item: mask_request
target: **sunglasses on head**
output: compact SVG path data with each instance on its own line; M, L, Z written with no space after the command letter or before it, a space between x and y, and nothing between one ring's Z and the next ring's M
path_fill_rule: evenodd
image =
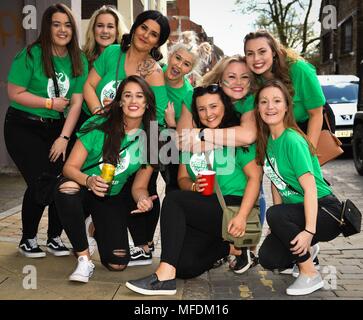
M213 84L206 86L207 87L201 86L194 88L194 96L198 96L203 95L207 93L212 93L210 94L216 93L220 90L220 86L217 84Z

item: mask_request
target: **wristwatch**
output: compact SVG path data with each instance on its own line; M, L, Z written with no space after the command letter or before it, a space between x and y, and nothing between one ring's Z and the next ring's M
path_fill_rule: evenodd
M60 135L60 137L68 141L70 140L70 137L69 137L65 135Z

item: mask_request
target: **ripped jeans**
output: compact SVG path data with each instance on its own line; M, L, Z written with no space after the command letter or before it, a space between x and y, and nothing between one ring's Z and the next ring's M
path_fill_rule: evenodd
M85 212L91 213L96 232L94 236L97 242L100 258L103 265L111 271L120 271L125 269L128 263L130 256L127 229L127 217L131 209L131 201L130 196L121 191L118 195L112 196L107 196L103 198L96 196L92 192L72 181L65 179L59 183L55 196L55 202L58 214L67 235L72 245L75 252L81 252L88 249L88 244L85 226Z

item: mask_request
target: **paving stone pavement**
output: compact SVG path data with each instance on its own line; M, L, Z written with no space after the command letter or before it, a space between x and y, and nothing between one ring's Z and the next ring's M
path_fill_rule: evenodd
M96 271L95 276L85 287L72 285L66 282L67 273L71 272L74 267L74 257L60 258L48 257L44 259L30 260L46 275L40 279L41 288L36 294L23 289L19 284L24 276L21 271L21 267L29 263L29 259L21 257L16 251L16 246L20 238L21 219L20 215L22 194L24 190L24 183L21 178L7 175L0 175L0 299L147 299L164 299L160 297L143 297L129 292L124 286L125 281L149 273L156 268L161 251L159 225L156 231L155 236L156 249L153 266L147 267L129 268L123 273L111 273L101 266L96 257ZM330 242L320 244L321 250L319 255L320 265L320 271L325 281L325 288L308 296L300 297L292 297L285 294L286 287L295 280L290 276L278 274L264 270L259 266L249 270L244 275L237 275L230 271L227 264L217 269L213 269L194 279L186 280L178 280L178 294L172 299L185 300L254 300L258 299L289 300L309 299L320 300L363 299L363 233L349 238L340 237ZM351 158L344 158L332 162L323 167L324 176L331 182L336 193L343 198L348 197L354 201L359 208L363 209L363 178L356 173ZM40 244L44 245L46 240L47 215L45 213L40 224L38 237ZM264 178L264 187L268 204L271 204L271 200L269 182ZM159 180L159 194L163 199L164 184ZM49 268L54 273L49 276ZM267 231L266 224L263 232ZM62 236L67 243L66 236Z

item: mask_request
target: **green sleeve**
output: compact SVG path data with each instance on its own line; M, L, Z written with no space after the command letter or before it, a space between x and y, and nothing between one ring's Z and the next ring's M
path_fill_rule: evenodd
M115 59L112 59L112 54L114 50L114 46L112 45L111 45L106 48L105 49L98 58L94 61L93 66L93 67L97 73L101 78L107 73L108 67L108 63L109 61L113 61Z
M305 108L308 110L317 108L322 106L325 104L326 100L321 87L319 80L318 80L315 67L309 63L302 60L297 60L290 68L290 76L291 76L295 92L295 94L298 94L301 98Z
M192 104L193 90L194 89L192 89L188 91L183 100L183 103L190 112L192 112L191 108Z
M26 47L15 56L12 63L8 76L8 82L25 88L29 88L28 87L33 74L34 64L33 60L35 55L31 58L27 53Z
M75 88L73 93L83 93L83 87L88 75L88 62L85 55L83 54L82 53L81 60L82 58L83 70L83 74L78 77L77 78Z
M160 126L165 124L165 110L167 107L168 101L169 101L167 93L166 86L164 85L162 86L151 86L151 88L154 93L156 101L156 118Z
M235 111L241 115L241 116L245 113L253 110L254 109L255 97L253 94L249 94L243 99L237 101L234 105Z
M286 140L286 153L290 166L294 171L297 179L306 173L310 172L310 173L314 174L314 172L312 160L308 145L304 138L297 133L296 134L287 136L289 137Z
M248 147L249 148L244 148L240 147L236 149L236 156L237 160L241 163L242 167L245 167L247 164L256 159L256 144L253 144Z

